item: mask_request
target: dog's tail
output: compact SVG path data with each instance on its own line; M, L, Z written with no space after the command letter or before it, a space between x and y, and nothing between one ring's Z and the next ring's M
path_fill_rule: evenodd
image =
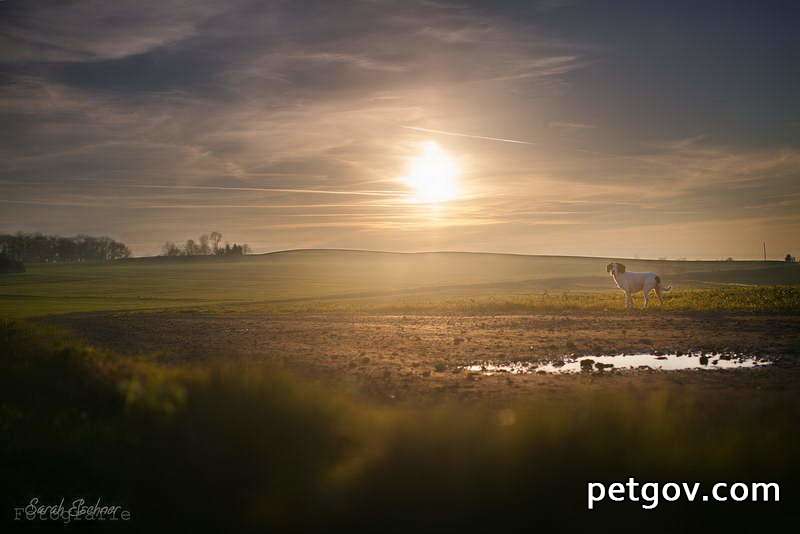
M660 277L656 274L655 281L656 279L656 284L659 289L664 292L668 292L671 291L672 287L671 285L669 286L664 287L661 285L661 281Z

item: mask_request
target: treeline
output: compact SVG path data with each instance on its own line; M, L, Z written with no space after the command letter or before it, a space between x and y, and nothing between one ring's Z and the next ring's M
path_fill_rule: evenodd
M184 256L200 256L204 255L225 256L240 256L245 255L251 252L249 245L233 243L233 244L226 243L222 246L222 234L215 231L208 234L204 234L199 237L197 241L193 239L187 239L185 243L181 245L168 241L162 246L162 255L171 257Z
M27 263L83 262L108 261L130 257L131 251L125 244L108 237L96 237L85 235L78 235L71 237L19 232L15 234L0 234L0 254L17 261Z

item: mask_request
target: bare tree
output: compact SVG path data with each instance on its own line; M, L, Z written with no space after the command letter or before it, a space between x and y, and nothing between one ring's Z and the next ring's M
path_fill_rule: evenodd
M187 239L183 247L170 241L164 243L161 250L163 256L192 256L203 255L230 256L240 256L253 252L249 245L245 244L238 245L237 243L221 245L222 233L215 231L208 234L204 234L199 237L197 241L191 239ZM104 240L100 240L97 244L103 250L102 254L107 255L117 255L124 254L124 250L121 253L113 243L109 243ZM108 253L104 250L109 247Z
M162 255L164 256L173 257L181 255L181 251L179 247L173 242L167 240L162 247Z
M198 250L200 255L206 255L210 254L211 250L209 244L209 234L204 234L199 237L199 245Z
M199 247L193 239L188 239L184 247L183 253L187 256L193 256L198 255L199 251Z
M212 253L216 255L220 255L220 243L222 239L222 234L216 231L212 231L210 235L211 242L212 248Z

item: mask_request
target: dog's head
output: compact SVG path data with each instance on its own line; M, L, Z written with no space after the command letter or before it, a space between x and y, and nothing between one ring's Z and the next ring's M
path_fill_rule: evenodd
M616 276L625 272L625 266L620 263L615 262L607 264L607 272L611 273L612 275Z

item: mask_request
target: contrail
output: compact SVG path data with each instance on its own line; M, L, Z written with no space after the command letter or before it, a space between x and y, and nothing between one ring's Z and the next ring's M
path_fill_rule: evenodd
M406 129L422 132L461 137L486 140L518 144L531 145L535 145L535 143L525 141L501 138L482 136L453 132L410 126L401 125L400 127Z

